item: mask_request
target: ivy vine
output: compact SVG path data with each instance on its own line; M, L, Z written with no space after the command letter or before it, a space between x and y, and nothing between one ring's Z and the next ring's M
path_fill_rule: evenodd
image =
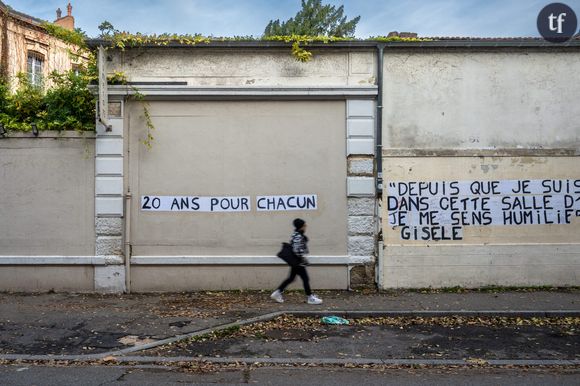
M33 122L40 130L63 130L94 131L95 96L88 88L89 84L97 82L98 76L96 53L88 48L85 35L77 31L72 31L52 23L45 22L42 26L48 34L70 44L69 52L71 56L88 58L79 73L68 72L60 74L55 72L50 75L51 88L45 89L31 85L25 74L20 74L16 79L19 85L16 92L12 93L7 80L0 80L0 123L8 130L30 131ZM379 36L361 39L321 36L291 35L256 38L252 36L217 37L194 34L156 34L150 35L139 33L118 32L106 38L111 42L108 48L124 49L148 45L167 46L172 44L191 45L209 44L213 41L267 41L289 43L291 48L291 53L298 62L304 63L312 60L313 54L308 48L312 43L325 44L343 41L405 42L423 42L431 39L401 37L397 36ZM108 83L126 85L132 89L134 99L142 104L145 123L147 131L143 144L150 149L154 140L153 133L155 128L149 109L149 104L138 88L129 84L125 74L121 72L116 72L108 76Z
M173 34L159 34L161 35L154 34L150 35L139 33L133 34L126 32L117 32L108 39L112 41L112 46L123 50L127 47L134 47L146 45L151 45L166 46L172 43L177 43L187 45L194 45L202 43L210 44L211 38L199 34L191 35L187 34L183 35Z
M374 37L371 37L365 40L384 43L391 42L424 42L433 41L433 39L427 38L410 37L390 36L378 36Z
M75 30L70 30L56 24L48 22L43 22L42 26L46 31L50 35L59 39L65 42L76 46L80 48L86 48L86 36L79 32Z
M107 83L115 85L124 85L131 88L133 92L133 99L141 103L143 110L143 116L147 129L146 138L141 142L149 149L151 149L154 138L152 132L155 128L149 109L150 105L145 99L145 95L134 85L130 85L127 78L125 73L118 71L111 74L107 76Z
M331 37L325 36L290 35L286 35L282 36L272 36L264 37L264 41L276 41L288 43L291 43L291 52L295 59L300 62L306 62L311 61L313 53L304 48L310 43L324 43L326 44L330 42L345 41L352 40L352 38Z
M88 86L92 79L89 69L82 65L77 71L70 71L62 73L54 72L50 73L43 85L36 85L32 84L25 73L19 73L13 78L0 79L0 122L6 131L31 131L34 124L39 130L76 130L80 132L89 131L94 131L95 97L90 91ZM51 23L43 23L42 26L50 35L70 44L69 54L91 56L86 44L84 35L76 31L72 31Z
M322 43L326 44L334 42L347 41L364 41L387 42L419 42L430 41L433 39L392 36L381 36L371 37L367 39L359 39L342 37L322 36L294 35L283 35L267 36L260 38L249 36L222 37L204 36L200 34L187 35L171 34L150 35L139 33L133 34L126 32L118 32L106 38L110 41L112 47L123 50L129 47L136 47L148 45L167 46L173 43L192 46L202 44L208 44L214 41L271 41L282 42L291 44L291 52L295 59L300 62L307 62L311 60L313 56L312 52L305 47L312 43Z
M135 86L131 86L134 92L134 99L141 102L143 110L143 115L145 123L147 130L145 139L141 142L149 149L151 149L154 138L151 132L156 129L153 123L149 108L149 103L145 101L145 95L140 92Z
M79 74L70 71L66 73L52 72L49 77L53 85L46 90L30 83L27 74L21 73L17 75L18 87L15 92L11 94L9 85L4 82L0 83L0 122L7 131L31 131L33 123L40 130L63 130L94 131L95 97L88 88L89 81L84 71Z

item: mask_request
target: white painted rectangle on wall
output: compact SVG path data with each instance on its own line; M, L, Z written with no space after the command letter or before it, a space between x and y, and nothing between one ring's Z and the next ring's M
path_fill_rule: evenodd
M123 195L123 177L95 177L95 191L97 195Z
M309 210L316 210L318 206L317 194L309 194L307 195L291 195L269 196L258 196L256 199L256 206L258 211L286 211Z
M108 215L123 216L123 197L95 197L95 213L97 216L102 215Z
M116 157L97 157L95 163L95 173L98 175L116 175L123 176L123 158L120 156Z
M372 177L347 177L347 194L349 197L356 196L374 196L375 192L375 179Z
M374 138L370 137L371 138L347 138L347 155L374 155L375 149Z
M347 133L349 137L367 137L374 138L374 119L370 118L357 118L353 119L347 119Z
M123 155L123 145L124 145L122 136L118 138L116 137L109 137L111 138L103 137L98 137L96 140L96 155Z
M347 100L347 113L348 117L374 117L375 105L373 100Z
M163 196L145 195L141 197L141 203L140 207L142 211L167 211L174 212L178 211L199 212L246 212L251 210L250 196L233 196L227 197L219 196L208 196L204 197L196 196Z

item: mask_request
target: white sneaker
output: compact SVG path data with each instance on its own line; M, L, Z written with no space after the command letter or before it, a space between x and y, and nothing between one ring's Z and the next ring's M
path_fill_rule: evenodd
M279 303L283 303L284 301L284 299L281 292L278 290L276 290L270 295L271 299L272 299Z
M316 296L316 295L313 294L309 296L307 302L309 304L315 305L322 304L323 302L321 299Z

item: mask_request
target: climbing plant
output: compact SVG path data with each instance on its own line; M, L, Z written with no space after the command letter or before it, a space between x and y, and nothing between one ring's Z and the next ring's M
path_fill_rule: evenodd
M88 88L89 79L82 72L78 74L72 71L65 73L52 72L49 78L53 85L45 91L40 87L31 84L26 74L18 74L18 87L15 93L10 93L8 84L0 84L0 121L8 131L31 131L33 122L41 130L68 130L89 131L94 130L95 98Z
M76 74L71 71L64 74L52 73L50 77L54 85L53 87L48 89L45 95L44 99L46 114L45 118L47 129L52 130L74 129L79 130L90 130L94 127L95 107L95 96L88 88L89 78L81 74Z
M154 138L152 132L155 128L150 112L149 107L149 103L145 101L145 97L137 88L133 87L134 93L134 99L142 103L143 111L143 116L147 130L145 139L141 142L149 149L151 149Z
M382 42L382 43L395 42L422 42L433 41L433 39L427 38L411 37L389 36L372 36L365 40L371 41Z
M168 46L172 44L189 45L209 44L214 41L271 41L289 43L291 44L291 52L295 59L300 62L307 62L311 60L313 56L312 52L307 49L308 45L314 43L325 44L342 41L366 41L389 42L417 42L430 41L431 39L401 37L397 36L379 36L366 39L358 39L350 37L300 35L296 34L288 35L270 35L259 38L248 36L221 37L205 36L199 34L191 35L165 34L155 35L149 35L140 33L132 34L128 32L118 32L104 38L110 42L110 46L116 48L123 50L127 48L144 46L148 45L161 46Z
M134 47L148 45L166 46L172 43L176 43L188 45L194 45L202 43L210 43L211 39L200 34L191 35L187 34L183 35L173 34L159 34L161 35L154 34L150 35L139 33L133 34L126 32L118 32L109 37L106 39L111 41L113 46L117 48L124 49L127 47Z
M70 30L53 23L45 22L41 25L46 31L50 35L55 37L63 41L76 46L82 49L86 48L86 40L87 36L83 33L77 30Z
M292 54L298 62L309 62L312 58L312 53L305 48L309 43L327 43L332 42L352 40L352 38L321 36L293 35L286 35L280 36L277 35L273 36L265 36L262 40L269 41L279 41L292 44Z
M21 74L14 80L19 82L15 92L11 94L9 84L0 81L0 121L7 130L29 131L33 122L41 130L94 130L95 96L89 89L90 83L96 83L98 76L96 53L86 45L86 34L78 30L69 30L55 24L46 22L42 25L48 34L70 44L69 54L76 58L82 57L85 64L80 70L63 73L53 72L48 79L49 88L44 89L30 84L25 74ZM194 34L179 35L166 33L150 35L139 33L120 32L111 27L109 32L100 36L109 42L106 48L124 49L152 45L159 46L208 44L214 41L255 41L282 42L290 45L292 55L298 61L304 63L313 59L313 53L309 50L309 46L344 41L409 42L422 42L430 39L377 36L366 39L357 39L349 37L331 36L313 36L296 34L286 35L271 35L258 38L251 36L217 37ZM108 82L112 84L123 84L132 89L133 98L143 105L143 116L147 130L143 143L150 148L154 139L152 132L155 128L149 109L149 105L144 96L137 87L130 85L124 73L119 72L109 75Z

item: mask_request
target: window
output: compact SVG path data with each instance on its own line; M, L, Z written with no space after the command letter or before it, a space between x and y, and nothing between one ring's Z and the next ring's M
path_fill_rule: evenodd
M75 76L79 76L81 73L81 71L82 67L78 64L74 64L74 63L70 66L72 67L71 69Z
M27 70L28 78L31 84L38 87L42 87L43 77L44 57L40 54L33 52L29 52L27 60Z

